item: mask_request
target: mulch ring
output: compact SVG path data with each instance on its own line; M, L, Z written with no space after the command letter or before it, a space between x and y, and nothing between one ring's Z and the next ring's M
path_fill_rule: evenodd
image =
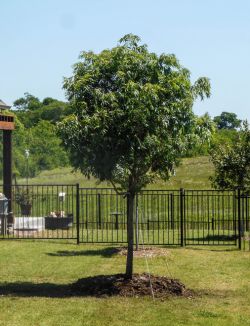
M134 250L133 253L134 257L144 257L149 258L158 257L167 256L169 252L167 249L156 247L143 247L145 248L139 247L138 250ZM118 254L125 256L127 256L127 247L120 247L119 250Z
M102 275L80 279L72 285L72 291L78 295L102 297L114 296L115 295L125 297L132 297L151 296L157 298L167 298L171 296L181 296L190 298L193 297L193 293L184 286L180 281L161 276L149 275L144 273L142 274L133 274L132 279L126 279L124 274Z

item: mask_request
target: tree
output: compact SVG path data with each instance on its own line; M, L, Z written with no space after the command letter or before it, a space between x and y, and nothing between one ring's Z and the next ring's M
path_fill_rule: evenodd
M127 222L128 246L126 270L126 276L131 279L133 270L133 224L134 202L136 193L158 176L166 180L170 175L181 154L192 139L197 129L196 118L192 111L193 102L197 96L203 98L210 95L210 85L207 78L200 78L192 86L189 71L181 66L174 55L149 53L146 45L140 45L140 37L130 34L124 36L116 47L105 50L98 54L91 52L83 52L80 56L80 61L74 65L73 76L65 79L64 86L75 113L59 124L58 129L64 144L69 152L72 165L86 175L93 175L101 180L109 180L119 191L124 190L128 197L128 218Z
M24 92L24 97L22 97L14 101L13 105L17 110L24 111L33 111L41 107L41 103L38 98L26 92L25 94Z
M182 151L182 157L191 157L204 155L208 155L212 140L213 140L215 135L216 135L215 131L216 129L215 125L208 113L205 113L205 114L199 117L197 117L196 124L197 128L197 132L196 136L193 140L193 142L189 142L189 145L183 153ZM208 131L209 130L212 132L208 133ZM213 137L210 136L212 135Z
M25 97L16 100L14 103L15 108L17 109L16 114L20 120L26 128L30 128L38 124L42 120L46 120L55 123L61 120L66 116L71 114L71 109L68 103L49 97L44 98L41 103L39 99L28 93L25 93Z
M243 127L238 133L234 141L228 144L221 144L215 147L211 152L211 160L214 165L215 169L215 175L211 178L213 186L220 189L229 189L234 190L238 188L242 189L245 193L250 191L250 131L247 122L244 122Z
M54 125L48 121L41 120L37 125L30 129L29 140L30 157L33 158L33 163L37 168L38 172L45 170L50 170L56 167L66 166L68 163L68 158L66 153L62 147L60 138L56 134Z
M220 116L218 116L214 117L214 121L216 124L218 129L236 129L240 127L242 122L242 121L238 119L236 113L222 112Z
M29 177L33 177L43 170L49 170L58 167L67 166L69 162L67 154L61 145L61 141L57 134L55 125L48 121L40 120L33 128L26 128L15 114L15 131L13 134L13 171L16 176L26 177L28 172ZM0 133L0 180L2 177L2 133ZM27 159L25 153L26 148L30 150L29 165L29 173L27 170Z
M211 148L216 147L220 145L229 145L236 141L238 136L238 130L232 129L218 129L213 135L212 141Z

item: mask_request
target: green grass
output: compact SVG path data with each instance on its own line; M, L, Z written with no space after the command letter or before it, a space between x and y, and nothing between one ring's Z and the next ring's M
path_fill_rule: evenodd
M199 230L189 229L186 230L184 240L187 245L218 245L237 246L237 236L233 230L209 230L204 228ZM87 229L80 227L80 243L97 243L116 244L123 243L125 246L127 242L127 233L125 227L111 230L112 229L101 229L95 228L95 225L89 225ZM161 229L156 228L148 230L144 225L144 229L139 229L138 243L148 245L181 245L181 234L180 229L167 229L169 228ZM7 239L5 238L14 239L48 239L52 240L61 239L67 240L68 239L77 239L77 235L76 228L72 228L68 230L55 229L57 230L46 230L34 232L26 231L16 231L14 234L0 235L0 239ZM247 243L249 241L244 241L245 250L248 250ZM249 235L246 231L246 237Z
M178 189L182 187L189 189L207 189L211 188L209 178L213 173L213 167L208 157L196 157L194 158L186 158L182 160L182 164L177 168L176 172L176 176L174 176L167 182L160 180L157 182L148 186L148 188L153 189ZM69 168L60 168L49 171L45 171L38 175L37 177L30 179L29 184L71 184L80 183L80 186L85 187L111 187L111 185L106 182L99 183L96 179L92 178L88 179L78 172L76 173L72 173L72 168L68 167ZM18 183L26 183L26 179L20 179Z
M220 249L213 250L204 248L169 249L166 257L149 258L149 266L151 273L178 278L197 293L196 297L192 299L182 298L171 298L165 301L158 300L154 301L150 298L118 298L68 297L51 297L57 291L63 291L64 286L75 281L79 278L92 275L124 272L125 257L118 255L107 255L106 247L100 246L81 245L36 241L1 241L0 267L0 289L9 289L9 295L0 295L0 326L53 326L60 325L81 326L116 326L139 325L153 326L180 325L206 325L227 326L250 325L250 280L250 252L229 251ZM135 258L135 272L141 272L146 271L145 258Z
M107 247L101 246L82 245L78 246L73 243L34 240L25 241L1 241L0 270L0 292L3 287L9 291L8 295L0 295L0 326L53 326L60 325L81 326L111 326L144 325L148 326L183 325L212 325L225 326L250 325L250 298L249 294L250 286L250 252L246 251L228 250L221 248L208 248L169 249L168 257L149 258L149 268L152 273L178 278L197 293L194 299L180 298L172 298L165 301L158 300L154 301L150 298L107 298L103 299L90 297L56 297L55 292L64 292L64 286L73 282L82 277L101 274L119 273L124 271L125 263L125 258L118 255L110 256L105 254ZM183 159L182 165L177 169L177 175L171 178L167 183L160 180L156 183L149 185L149 189L178 189L182 187L188 189L206 189L211 188L209 178L213 173L213 168L207 157ZM78 173L71 173L70 167L51 171L45 171L35 178L30 180L30 184L74 184L79 182L82 187L111 187L106 183L99 183L93 178L87 179ZM147 270L144 258L135 258L135 272L142 272ZM18 182L25 183L25 179ZM92 236L92 230L88 236Z

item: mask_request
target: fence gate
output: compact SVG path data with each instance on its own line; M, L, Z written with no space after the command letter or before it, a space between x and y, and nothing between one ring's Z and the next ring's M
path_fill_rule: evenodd
M236 245L238 238L237 215L237 197L234 191L201 190L200 190L186 190L184 198L185 238L185 245Z
M152 245L150 244L165 245L181 245L183 240L183 223L184 221L181 209L181 199L180 192L177 190L172 191L160 190L144 190L139 193L137 197L136 204L137 209L135 215L138 219L138 223L135 223L135 238L138 243Z

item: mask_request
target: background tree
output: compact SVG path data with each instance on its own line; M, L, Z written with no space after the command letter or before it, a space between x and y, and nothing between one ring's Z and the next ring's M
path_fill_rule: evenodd
M222 129L218 130L217 128L216 132L213 133L213 136L211 140L211 144L209 148L207 154L209 154L211 149L213 149L213 148L221 145L223 146L228 145L232 145L233 142L237 141L239 131L234 129Z
M238 120L236 113L222 112L221 115L214 117L214 121L216 124L218 129L236 129L240 127L242 122L239 118Z
M36 97L26 92L25 94L24 92L24 97L22 97L14 101L13 106L15 109L23 111L32 111L37 109L41 107L41 104L40 100Z
M215 147L211 152L211 159L214 165L215 169L215 175L211 178L213 186L220 189L234 189L241 188L245 192L250 192L250 131L247 122L245 122L241 131L238 132L235 138L234 142L226 145L225 144L221 144Z
M212 142L216 134L215 132L216 130L216 126L215 124L208 113L205 113L205 114L201 116L196 118L196 129L197 129L195 137L191 137L194 138L189 143L185 151L182 152L182 157L186 157L205 156L209 154L210 149L212 145ZM208 133L208 131L209 130L212 132Z
M18 177L27 177L27 160L25 156L25 149L30 149L29 166L29 177L33 177L44 170L50 170L54 168L66 166L70 163L66 152L61 145L61 141L56 132L55 121L39 119L36 123L33 124L34 120L29 119L28 111L20 112L15 117L15 130L13 133L13 168L14 174ZM2 131L0 134L0 180L2 177L2 161L3 163L2 154ZM22 123L23 119L27 124L25 125ZM27 127L27 125L31 125L31 127ZM36 112L43 110L39 109ZM54 100L52 104L56 102ZM25 118L22 116L25 115Z
M44 98L42 102L36 97L28 93L25 93L25 96L15 101L14 104L15 113L20 121L26 128L30 128L38 124L41 120L45 120L50 122L54 124L59 121L63 119L63 118L71 113L71 109L68 103L49 97Z
M15 101L12 112L15 114L15 130L13 134L13 168L14 174L18 177L27 177L27 160L25 156L25 149L30 149L29 166L29 176L33 177L44 170L50 170L59 167L67 166L69 162L66 152L61 145L61 141L56 132L55 124L61 120L72 112L69 103L65 102L49 97L45 97L41 102L39 98L26 92L23 97L20 98ZM2 141L0 141L0 180L2 177ZM2 133L0 133L0 140L2 140Z
M65 151L61 145L61 139L56 135L55 126L48 121L40 121L37 125L30 129L29 141L30 145L29 147L30 151L30 157L32 157L34 166L36 166L39 172L45 170L50 170L56 167L61 167L69 164L68 157Z
M40 172L46 170L50 170L57 167L67 166L69 164L68 157L65 150L62 147L60 138L56 134L54 125L47 121L41 121L34 127L26 129L16 117L15 121L16 129L13 135L13 158L14 172L16 176L26 177L27 173L25 149L29 149L30 153L29 162L29 177L34 177Z

